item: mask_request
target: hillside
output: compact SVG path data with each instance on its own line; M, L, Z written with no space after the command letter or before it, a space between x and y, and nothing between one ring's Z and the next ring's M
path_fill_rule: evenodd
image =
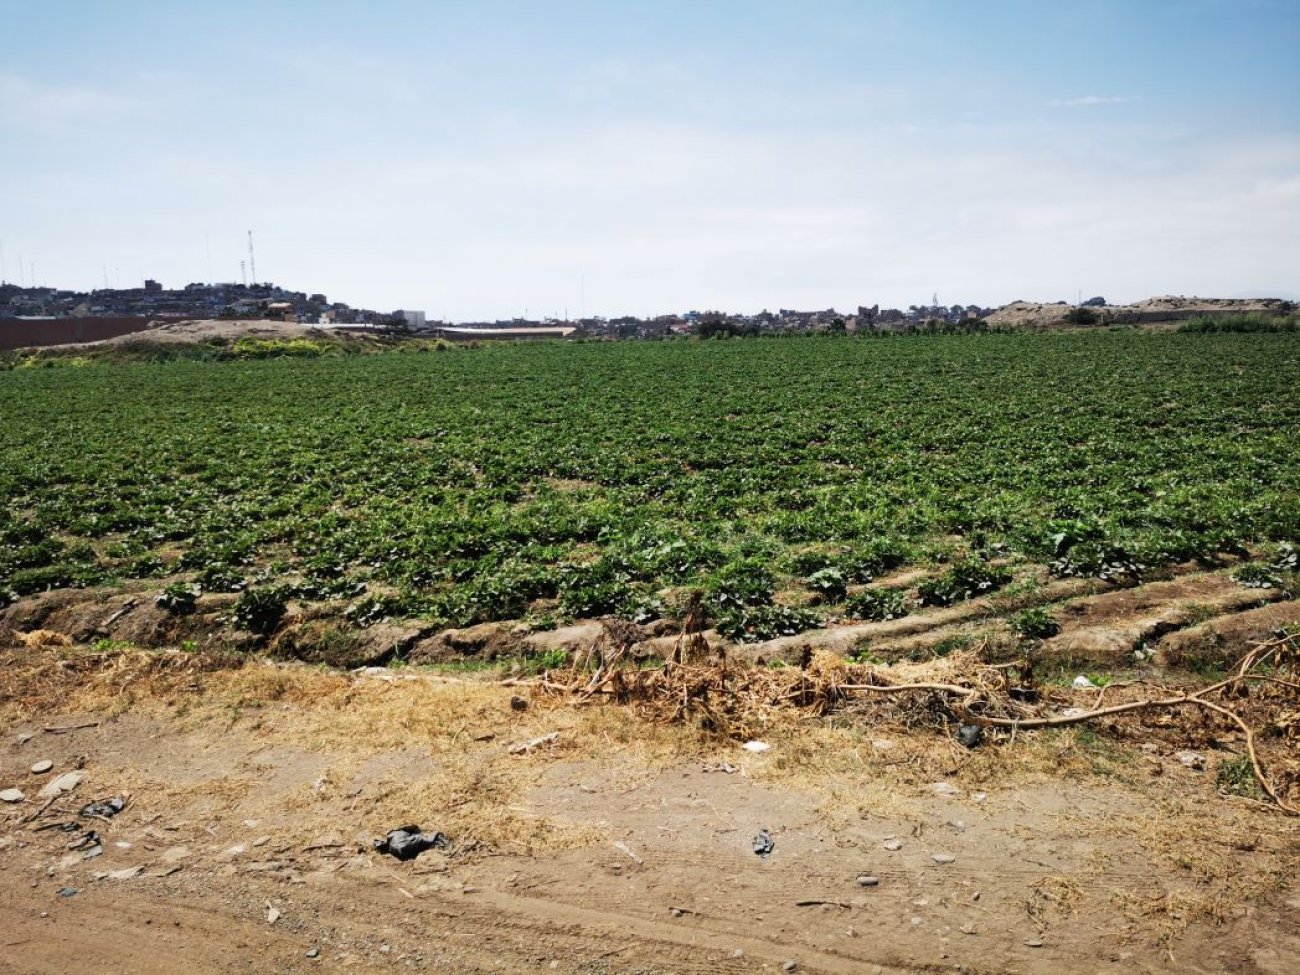
M1251 314L1288 314L1295 310L1295 303L1275 298L1229 299L1174 296L1158 296L1127 305L1105 305L1088 308L1096 317L1095 321L1081 324L1071 322L1068 317L1077 307L1066 302L1042 303L1015 301L1002 307L986 318L990 326L1006 328L1067 328L1117 324L1159 324L1177 322L1200 316L1231 316Z

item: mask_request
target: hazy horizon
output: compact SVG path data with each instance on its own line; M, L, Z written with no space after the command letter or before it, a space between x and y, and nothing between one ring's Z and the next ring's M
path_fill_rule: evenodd
M1071 300L1099 295L1120 303L1161 294L1296 297L1300 278L1300 5L1282 0L1039 4L1022 2L602 3L313 3L308 14L286 6L59 3L41 8L0 0L11 43L0 71L0 117L9 150L0 157L0 278L75 288L134 286L146 275L175 288L192 281L238 281L249 228L256 234L258 278L380 310L405 307L456 320L662 313L715 307L735 310L909 305Z

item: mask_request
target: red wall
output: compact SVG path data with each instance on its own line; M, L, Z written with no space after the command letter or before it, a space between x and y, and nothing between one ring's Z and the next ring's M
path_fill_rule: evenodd
M161 316L149 317L90 317L35 320L0 318L0 349L8 350L18 348L98 341L145 330L152 322L161 320Z

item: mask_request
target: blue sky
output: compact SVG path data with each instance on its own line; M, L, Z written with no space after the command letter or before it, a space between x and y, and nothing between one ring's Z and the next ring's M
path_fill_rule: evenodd
M1223 295L1300 293L1300 3L1295 0L1104 0L1050 3L1021 0L526 2L109 3L0 0L6 52L0 62L0 274L60 286L238 280L249 228L256 234L258 277L368 307L421 309L460 320L531 315L654 313L711 307L742 310L908 304L1073 299L1081 292L1125 301L1162 293Z

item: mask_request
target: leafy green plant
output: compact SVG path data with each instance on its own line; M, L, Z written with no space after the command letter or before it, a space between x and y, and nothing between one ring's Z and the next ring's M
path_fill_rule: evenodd
M989 593L1011 581L1013 574L1007 567L974 559L967 559L953 565L940 575L924 581L917 587L920 604L945 606Z
M277 628L285 615L287 604L287 593L281 588L265 588L263 589L248 589L241 593L233 608L232 621L237 627L259 635L268 635Z
M806 580L806 585L821 598L822 602L833 603L841 601L847 595L847 584L844 574L839 569L832 567L827 567L812 573Z
M1011 619L1011 626L1022 639L1031 640L1044 639L1058 634L1061 629L1059 621L1046 609L1038 607L1024 610L1014 615Z
M1216 773L1216 783L1219 790L1225 793L1255 799L1262 799L1266 798L1255 774L1254 768L1249 756L1244 755L1237 758L1225 760L1219 763Z
M849 616L860 619L881 621L904 617L910 613L906 590L900 588L884 587L873 587L856 594L847 601L846 610Z
M762 606L747 606L727 611L717 622L717 631L726 638L742 642L758 642L782 636L792 636L817 627L822 620L815 612L779 605Z
M166 586L161 593L155 599L156 604L174 615L183 615L193 613L197 605L197 600L203 590L198 584L178 582Z

